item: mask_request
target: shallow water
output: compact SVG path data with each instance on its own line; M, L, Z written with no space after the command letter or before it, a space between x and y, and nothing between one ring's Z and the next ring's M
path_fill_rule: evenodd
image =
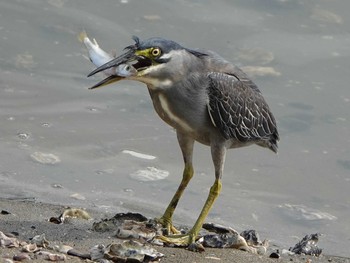
M119 53L125 46L132 44L131 35L142 37L161 36L175 40L188 47L198 47L214 50L237 65L270 67L270 71L259 76L250 71L271 107L277 120L281 137L278 156L255 146L228 152L222 192L207 220L228 225L239 231L250 228L256 229L262 238L269 238L272 244L288 248L304 235L319 232L323 234L319 244L325 253L349 256L350 230L349 224L350 212L350 144L349 133L350 93L348 85L350 81L350 23L348 17L349 1L307 0L173 1L115 1L19 0L0 1L0 197L35 198L41 201L87 207L96 207L103 211L116 212L132 210L154 217L162 213L179 183L183 164L174 131L155 115L146 87L138 83L125 81L115 85L92 91L86 89L102 79L101 74L89 79L85 76L93 69L93 65L83 57L87 53L76 37L83 28L107 51L115 49ZM196 175L178 206L175 222L190 224L196 219L214 178L209 148L198 144L195 150ZM157 158L141 158L129 151L151 155ZM147 180L139 176L141 171L148 172Z

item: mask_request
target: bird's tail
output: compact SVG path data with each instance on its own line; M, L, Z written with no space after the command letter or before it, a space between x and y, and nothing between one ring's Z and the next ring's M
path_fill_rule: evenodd
M279 135L277 131L277 129L271 136L268 142L267 143L268 148L274 152L277 153L278 149L278 142L280 138L279 139Z

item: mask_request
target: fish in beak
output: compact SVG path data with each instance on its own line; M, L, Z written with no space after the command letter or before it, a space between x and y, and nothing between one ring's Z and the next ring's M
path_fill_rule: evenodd
M108 85L109 84L122 80L129 77L134 76L137 74L137 70L131 65L123 63L115 67L113 65L114 73L114 74L109 76L88 89L93 89ZM113 67L111 67L107 69L111 69ZM99 69L98 67L96 70ZM103 71L103 70L104 69L100 70Z
M135 57L134 52L132 46L126 48L127 52L118 57L116 57L108 53L101 48L100 47L95 39L90 40L85 31L82 31L78 36L79 40L84 44L88 52L88 58L97 68L92 72L88 75L90 76L102 71L107 77L89 89L93 89L104 86L123 79L129 77L133 76L137 74L137 70L130 64L127 62L133 61Z
M107 77L89 89L95 89L118 81L124 79L137 79L142 81L143 72L152 65L153 61L145 55L145 51L140 50L140 41L135 35L133 38L136 44L128 46L124 49L125 51L123 54L107 61L103 65L94 62L90 54L90 60L98 67L87 75L89 77L99 72L104 72L107 76ZM99 63L107 58L103 55L101 59L98 60ZM97 55L98 59L102 56ZM97 42L94 40L95 44Z
M135 58L134 51L130 50L128 50L128 51L121 55L102 65L97 68L87 75L89 77L99 72L108 70L113 69L113 74L104 79L90 88L88 89L93 89L101 87L118 81L128 77L134 76L137 74L137 70L130 64L127 64L135 60Z

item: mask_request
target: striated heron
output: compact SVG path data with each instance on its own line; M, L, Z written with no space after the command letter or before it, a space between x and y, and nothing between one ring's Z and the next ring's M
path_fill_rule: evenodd
M173 41L160 38L151 38L141 42L138 37L133 37L135 44L126 47L123 54L91 72L88 76L112 67L116 67L122 64L128 64L136 70L136 74L125 78L114 75L108 77L91 88L97 88L124 79L135 80L146 84L155 109L158 114L162 119L176 130L178 142L182 151L184 162L183 178L175 194L163 215L159 220L167 230L168 235L159 237L164 242L187 246L192 250L196 249L195 241L204 221L220 192L222 185L221 181L223 173L226 150L255 144L277 152L277 142L279 138L275 119L269 107L255 83L240 69L213 52L186 48ZM193 227L187 234L181 236L172 223L172 216L180 198L194 173L192 162L194 141L210 146L212 158L215 170L215 181L211 188L207 199L198 218Z

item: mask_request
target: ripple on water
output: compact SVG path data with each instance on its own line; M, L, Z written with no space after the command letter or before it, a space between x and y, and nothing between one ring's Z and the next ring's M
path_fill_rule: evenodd
M35 152L30 155L30 156L32 159L32 160L42 164L56 164L61 162L60 158L57 156L51 153Z
M135 157L148 160L152 160L156 158L156 156L154 156L150 155L137 152L129 150L123 150L122 153L128 154L134 157Z
M165 170L163 170L153 167L148 167L145 169L141 169L131 174L130 173L130 177L136 180L145 182L150 181L155 181L164 179L169 176L169 172Z
M299 220L315 221L318 220L328 220L332 221L337 219L337 217L325 212L315 209L307 207L303 205L284 204L284 205L279 206L284 210L285 214L294 219Z
M17 137L21 140L27 140L30 136L28 133L20 132L18 134L17 132Z
M50 123L42 123L41 126L45 128L48 128L52 127L52 124Z

